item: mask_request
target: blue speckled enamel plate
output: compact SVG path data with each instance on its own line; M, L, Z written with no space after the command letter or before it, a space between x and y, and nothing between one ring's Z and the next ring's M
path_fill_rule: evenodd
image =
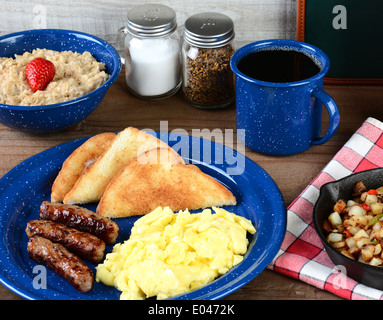
M157 133L157 137L164 140L180 152L186 162L195 164L204 172L212 176L230 189L237 198L238 204L225 209L250 219L257 229L257 233L249 236L249 247L244 260L227 273L205 287L184 295L176 297L176 299L193 299L206 300L219 299L233 292L249 282L268 266L277 253L283 240L286 228L286 210L282 196L277 186L268 174L254 162L232 149L219 144L198 138L177 134ZM36 155L22 162L3 177L0 182L0 282L15 293L27 299L119 299L120 291L96 282L92 291L85 294L79 293L71 285L47 268L45 280L38 265L28 257L27 248L28 239L25 233L26 224L30 220L38 218L38 213L41 202L49 199L52 184L65 159L87 139L83 138L57 146ZM120 227L120 232L117 242L121 242L129 237L130 230L137 217L115 219ZM203 162L208 154L211 161ZM243 165L245 169L242 174L235 174L240 172ZM185 146L185 141L189 147L181 149L180 145ZM95 206L87 206L90 210L95 210ZM107 246L107 252L111 251L112 246ZM89 264L94 272L95 265ZM240 169L235 173L235 167Z

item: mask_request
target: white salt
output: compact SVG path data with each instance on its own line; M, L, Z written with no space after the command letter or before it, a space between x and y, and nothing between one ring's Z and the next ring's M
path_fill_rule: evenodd
M144 39L133 38L128 45L130 52L130 61L127 61L126 74L126 80L129 87L137 94L144 97L153 96L159 96L168 92L175 88L178 84L180 80L180 45L178 40L170 38Z

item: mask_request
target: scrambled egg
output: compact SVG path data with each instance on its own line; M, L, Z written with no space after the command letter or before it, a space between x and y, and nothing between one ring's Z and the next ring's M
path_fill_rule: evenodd
M120 299L138 300L156 296L159 300L186 293L199 288L211 282L216 278L226 273L234 266L241 262L248 246L247 231L253 235L256 231L251 221L220 208L213 208L216 214L212 214L211 209L206 209L199 213L191 214L187 211L182 211L175 213L169 208L160 207L137 220L132 229L130 238L123 243L116 244L111 253L107 254L105 261L97 266L96 280L110 286L114 286L122 292Z

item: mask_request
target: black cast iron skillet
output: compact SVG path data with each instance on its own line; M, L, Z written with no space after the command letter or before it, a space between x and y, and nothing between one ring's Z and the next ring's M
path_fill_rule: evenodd
M325 184L321 187L319 197L314 207L313 216L314 227L322 242L330 258L335 265L344 267L348 276L358 282L377 289L383 290L383 268L369 265L351 259L336 251L326 240L326 233L323 229L323 223L333 211L334 204L340 199L346 201L352 198L352 191L354 186L358 181L362 181L368 189L374 189L383 186L383 168L378 168L356 173L336 181ZM343 268L339 268L341 271Z

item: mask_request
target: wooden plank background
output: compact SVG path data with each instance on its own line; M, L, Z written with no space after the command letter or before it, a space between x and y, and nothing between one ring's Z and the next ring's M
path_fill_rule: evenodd
M146 1L118 0L34 0L30 1L20 0L0 0L0 35L25 30L39 28L52 28L69 29L86 32L100 37L118 48L116 41L117 30L126 23L126 18L128 10ZM235 26L237 47L258 40L276 38L295 39L296 21L296 0L212 0L208 1L198 0L187 0L157 1L153 0L148 2L168 5L176 11L179 30L182 34L183 23L188 17L196 13L213 11L228 15L233 19Z

